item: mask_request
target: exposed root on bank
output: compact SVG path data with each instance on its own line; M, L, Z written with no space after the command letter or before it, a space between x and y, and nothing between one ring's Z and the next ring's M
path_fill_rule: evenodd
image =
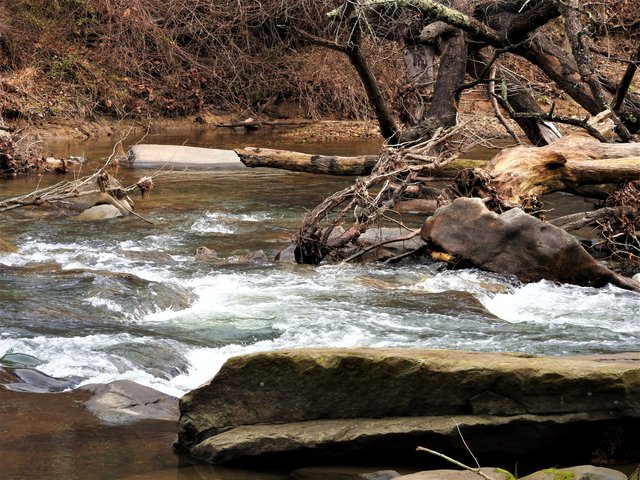
M17 138L15 133L11 134L8 130L1 129L0 132L0 176L8 177L27 174L34 171L41 171L57 173L67 173L67 162L62 159L56 159L52 157L44 157L37 146L38 142L26 143L25 138Z

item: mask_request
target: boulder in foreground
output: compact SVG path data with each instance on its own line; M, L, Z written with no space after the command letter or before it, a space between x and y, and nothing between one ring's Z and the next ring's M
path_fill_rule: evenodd
M561 461L565 464L590 463L593 458L603 462L638 455L634 431L640 426L640 353L563 357L538 357L530 355L407 349L313 349L269 352L230 358L210 383L188 393L180 400L179 447L198 459L213 463L268 462L291 464L312 459L341 457L354 463L365 458L422 462L428 454L414 452L418 445L436 449L455 458L466 458L467 452L460 439L460 433L485 464L494 458L502 462L510 460L542 468ZM616 444L611 450L611 436L615 434Z

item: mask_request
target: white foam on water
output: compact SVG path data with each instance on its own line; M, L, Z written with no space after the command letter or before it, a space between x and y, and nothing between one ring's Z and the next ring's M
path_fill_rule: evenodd
M41 336L29 338L0 338L0 357L7 353L20 353L30 355L44 362L36 368L49 376L60 378L82 378L80 385L96 383L105 383L122 379L128 379L172 395L181 395L184 391L174 386L171 381L156 377L140 368L127 359L106 351L111 347L116 347L124 343L145 344L155 343L153 338L137 337L124 333L115 335L94 335L71 337L47 337Z
M108 246L98 241L94 242L68 243L44 242L28 239L25 243L20 246L20 252L0 256L0 262L8 266L21 267L35 264L50 263L56 263L64 270L82 269L87 270L132 274L149 281L168 281L174 279L173 274L166 268L133 260L124 255L121 246L117 244ZM141 251L149 250L149 246L138 246ZM157 243L152 237L151 243Z
M159 378L108 349L123 343L147 343L155 345L166 340L163 336L137 337L129 334L22 338L0 335L0 356L7 352L26 353L46 362L38 369L50 375L60 377L79 376L86 379L83 383L103 383L126 378L173 395L179 395L210 379L230 356L254 352L297 347L435 347L493 350L497 348L490 327L477 332L472 320L433 313L422 317L415 309L393 306L393 301L385 302L385 297L409 298L414 295L463 290L474 295L490 313L502 319L501 331L517 349L520 331L508 325L563 325L590 328L606 328L614 332L640 334L640 303L637 295L614 287L595 289L558 285L549 282L521 285L511 279L474 270L434 273L425 268L396 269L354 265L288 268L268 267L245 271L225 270L192 277L170 264L165 266L129 257L125 251L147 251L180 241L179 237L159 236L133 241L116 242L109 245L90 240L77 243L49 243L27 238L20 253L0 256L1 263L18 266L55 261L65 269L77 268L132 274L149 281L172 282L195 294L196 299L187 308L158 310L151 312L125 311L116 298L102 298L99 293L83 300L87 306L107 309L122 318L122 322L157 330L181 328L187 338L210 327L273 331L276 338L253 340L249 337L235 344L207 347L175 342L175 349L188 361L188 371L170 380ZM258 215L249 217L209 214L195 221L229 222L234 227L240 222L257 222L268 218ZM581 342L566 336L556 341L548 336L543 339L552 349L557 342L559 352L569 343ZM463 331L458 327L467 320Z
M307 329L290 328L281 336L272 340L265 340L246 345L228 345L217 348L195 348L186 355L190 365L189 371L184 374L174 377L171 382L174 387L185 392L197 387L210 380L220 369L226 360L233 356L249 354L258 352L297 348L318 348L323 347L346 348L353 347L374 346L374 342L367 342L362 330L356 326L344 328L334 325L336 328L319 331L307 321Z
M194 221L190 228L191 231L201 233L213 233L232 234L237 232L238 228L238 224L243 222L250 223L256 223L271 219L271 215L266 213L241 214L237 214L226 212L215 212L207 212L201 217Z
M479 299L490 312L510 323L565 324L602 328L621 333L628 332L640 333L640 299L636 293L626 291L613 286L598 289L571 285L559 285L546 281L523 285L508 292L491 295L486 295Z
M87 303L92 306L97 307L104 307L114 312L119 313L123 313L124 309L120 304L112 300L98 297L88 297L83 299L83 302Z
M513 279L473 269L465 269L467 270L445 271L440 273L427 275L421 280L412 285L405 287L405 289L430 293L438 293L448 291L465 291L471 293L480 298L486 296L489 290L502 290L510 288L513 283Z
M329 289L317 283L312 279L306 279L275 271L269 274L261 272L255 273L226 273L214 274L183 281L181 285L191 290L197 295L197 299L189 308L177 311L173 310L158 311L145 317L141 322L163 322L175 320L186 317L194 318L231 319L236 325L244 319L252 319L261 318L270 319L282 314L288 305L302 301L310 291L320 291Z

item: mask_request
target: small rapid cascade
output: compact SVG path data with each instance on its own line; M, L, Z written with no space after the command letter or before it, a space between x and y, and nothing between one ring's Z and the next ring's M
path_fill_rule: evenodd
M312 267L245 258L246 254L261 250L271 259L286 246L304 211L352 180L325 176L259 170L227 172L173 172L162 177L149 200L138 200L137 211L156 222L153 226L131 217L100 223L79 223L69 216L29 210L15 212L2 231L20 250L16 253L0 253L0 354L22 354L37 358L41 372L83 384L128 379L178 396L210 379L229 356L258 351L298 347L397 347L513 351L558 355L635 350L640 340L640 302L637 295L614 287L595 289L542 282L523 286L513 279L472 270L439 272L435 265L399 265L353 264ZM201 245L216 251L218 258L198 259L194 254ZM133 177L138 173L123 171L122 175Z

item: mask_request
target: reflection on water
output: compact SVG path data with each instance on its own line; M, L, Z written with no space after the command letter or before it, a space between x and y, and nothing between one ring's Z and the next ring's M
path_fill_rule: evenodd
M103 223L80 223L67 214L22 208L0 218L2 236L19 247L19 253L0 253L0 357L6 353L23 353L39 359L41 370L53 376L78 378L86 384L127 378L178 396L210 378L230 355L292 347L345 346L446 348L562 354L635 350L640 339L640 303L636 294L612 287L598 290L543 282L524 286L510 278L475 271L441 272L433 265L355 265L297 266L283 263L243 260L243 255L262 249L270 260L286 245L306 212L331 193L351 183L352 179L259 169L220 172L169 172L156 178L156 188L148 199L136 199L136 211L155 222L152 226L132 216ZM251 145L283 146L276 137L220 135L204 131L192 136L182 133L146 141L225 147ZM113 139L100 144L50 144L58 154L85 155L90 159L84 171L94 168L111 152ZM53 177L0 181L0 197L25 193L60 179ZM379 147L374 141L355 145L330 144L322 153L373 153ZM120 169L117 174L126 185L149 173ZM199 246L215 249L219 259L199 260L193 255ZM201 467L181 470L178 478L200 478ZM289 145L284 147L319 152L315 145ZM254 475L226 477L208 473L201 478L250 478ZM177 474L171 466L166 479Z

